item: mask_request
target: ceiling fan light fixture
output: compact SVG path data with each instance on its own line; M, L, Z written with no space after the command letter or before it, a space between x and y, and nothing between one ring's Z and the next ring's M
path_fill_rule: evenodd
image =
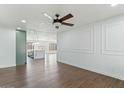
M54 24L56 29L60 29L59 28L61 25L61 23L57 22L55 23Z
M59 29L59 26L55 26L56 29Z

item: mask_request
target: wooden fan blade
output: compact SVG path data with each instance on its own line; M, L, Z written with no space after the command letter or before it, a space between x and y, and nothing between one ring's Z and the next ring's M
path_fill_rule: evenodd
M64 25L71 26L75 25L74 24L62 22L61 24Z
M71 18L74 16L71 14L69 14L59 19L61 22Z

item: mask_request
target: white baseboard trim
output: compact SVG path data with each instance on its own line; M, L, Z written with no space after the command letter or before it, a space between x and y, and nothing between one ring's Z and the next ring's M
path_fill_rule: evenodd
M16 64L10 64L6 65L0 65L0 68L6 68L16 66Z
M113 75L113 74L106 72L101 72L100 70L96 69L92 69L84 67L78 66L74 64L69 64L68 62L61 60L57 60L57 62L63 63L69 65L82 69L83 69L96 73L107 76L117 79L122 80L124 81L124 77L122 75L122 77L117 75Z

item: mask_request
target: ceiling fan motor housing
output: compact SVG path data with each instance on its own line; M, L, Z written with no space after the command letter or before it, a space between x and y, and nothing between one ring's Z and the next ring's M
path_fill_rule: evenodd
M55 15L56 17L57 18L53 20L53 23L59 22L60 23L63 21L59 20L59 16L61 15L57 14Z
M58 14L54 15L58 18L60 15Z
M59 19L60 14L59 16L59 14L54 15L57 17L53 20L53 24L55 24L55 28L57 28L58 29L60 25L73 26L74 24L64 22L64 21L73 17L73 15L71 13Z

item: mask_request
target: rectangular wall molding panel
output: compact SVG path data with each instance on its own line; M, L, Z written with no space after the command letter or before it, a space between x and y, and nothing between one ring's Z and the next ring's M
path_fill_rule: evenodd
M102 42L101 40L102 44L102 53L104 54L119 55L123 55L124 57L124 39L123 41L124 37L124 22L118 22L118 21L115 23L106 24L102 25L102 34L101 32Z
M90 53L90 54L94 53L94 30L93 25L91 28L91 25L89 25L83 28L83 32L82 29L78 29L78 31L77 32L73 31L73 36L72 36L65 38L65 37L62 39L66 39L66 43L63 47L62 45L59 47L58 48L59 51L64 52L73 52L86 53ZM75 43L71 45L68 40L70 40L74 42L75 42ZM80 45L83 43L85 45ZM81 32L81 34L77 34L80 33ZM79 36L80 35L82 36ZM74 36L76 37L73 37ZM68 39L69 38L71 39Z
M58 50L57 55L57 61L72 65L78 67L89 70L99 73L107 75L113 77L123 80L124 80L124 73L123 75L124 69L124 15L120 15L122 16L118 16L114 17L104 20L83 26L79 28L68 31L58 32L57 43Z

